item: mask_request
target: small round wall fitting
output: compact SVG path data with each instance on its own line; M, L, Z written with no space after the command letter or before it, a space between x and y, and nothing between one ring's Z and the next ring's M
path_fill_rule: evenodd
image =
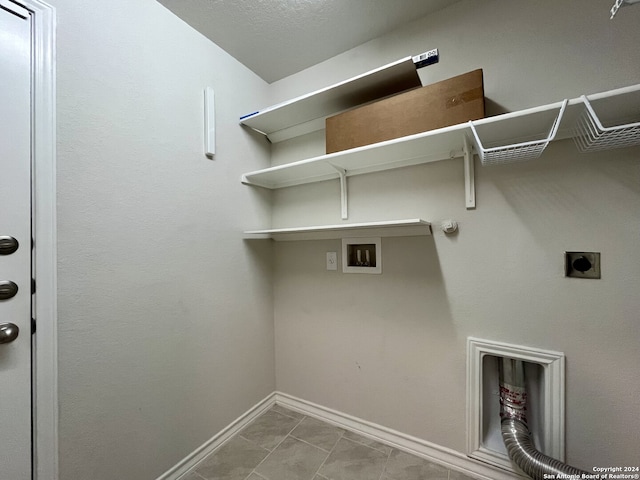
M449 219L448 220L444 220L441 222L441 226L442 230L445 234L451 234L457 231L458 227L458 225L456 221Z

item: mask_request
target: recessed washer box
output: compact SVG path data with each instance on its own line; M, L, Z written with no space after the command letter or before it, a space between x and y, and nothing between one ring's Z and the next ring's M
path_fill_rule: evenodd
M342 257L343 273L357 273L380 274L382 273L381 237L370 237L366 238L342 238Z
M543 453L561 461L565 461L565 386L564 373L565 357L562 352L543 350L538 348L469 337L467 343L467 453L469 457L513 472L517 471L509 457L502 439L499 412L500 412L498 362L503 358L509 358L525 362L525 371L528 397L527 406L529 425L537 448Z

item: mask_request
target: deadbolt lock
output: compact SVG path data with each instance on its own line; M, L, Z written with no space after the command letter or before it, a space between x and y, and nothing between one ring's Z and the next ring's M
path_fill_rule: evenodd
M18 286L14 282L7 280L0 280L0 301L9 299L13 297L17 294L18 290Z
M13 237L9 236L0 236L0 255L9 255L13 253L17 250L19 246L19 242Z

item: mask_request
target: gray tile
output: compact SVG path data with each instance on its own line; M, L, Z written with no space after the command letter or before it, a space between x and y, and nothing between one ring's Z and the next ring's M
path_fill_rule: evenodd
M447 468L441 466L430 462L419 457L393 449L389 457L385 470L385 474L389 480L448 480L449 476L449 472Z
M220 448L206 458L196 467L195 472L207 480L244 480L251 472L270 452L241 437L236 436L232 438Z
M352 432L346 431L343 436L348 439L365 445L380 451L388 455L391 452L392 448L386 445L381 443L358 434Z
M269 410L243 429L239 434L245 438L268 450L273 450L291 431L300 421L272 410Z
M343 434L344 430L313 418L305 417L302 421L291 433L292 436L305 441L313 445L328 451L332 449Z
M298 412L289 409L281 405L275 404L270 410L283 414L296 419L300 420L305 417L304 416L304 415Z
M449 480L474 480L474 478L463 474L460 472L454 470L450 470L449 476Z
M379 479L383 471L388 455L380 451L361 444L348 440L343 437L338 442L335 447L318 472L320 474L331 480L366 480Z
M312 480L318 469L328 455L328 453L318 448L291 437L287 437L256 469L256 473L272 480Z
M265 480L264 477L263 477L259 475L254 472L249 475L246 480Z

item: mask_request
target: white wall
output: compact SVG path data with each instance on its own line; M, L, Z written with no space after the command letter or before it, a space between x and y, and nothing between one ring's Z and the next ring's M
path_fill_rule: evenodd
M636 148L586 155L579 154L570 140L553 143L540 161L494 168L476 167L477 210L465 210L463 171L461 159L349 178L350 222L420 217L434 222L434 237L383 239L383 275L349 275L325 270L325 251L340 251L340 241L282 242L275 246L276 383L279 390L462 452L466 449L465 424L466 338L472 336L566 352L567 358L567 460L581 468L638 463L636 434L640 429L640 387L637 380L640 296L639 274L640 150ZM483 67L489 113L520 109L637 83L640 79L640 7L628 7L610 22L607 1L501 1L463 2L272 85L274 101L304 93L402 57L439 47L441 63L421 71L427 83ZM274 195L273 227L341 222L337 181L278 190ZM590 281L563 277L563 252L569 249L602 252L602 279ZM273 146L273 164L324 153L323 134L316 134ZM461 225L457 235L445 236L437 227L440 219L455 218Z
M97 1L51 0L58 14L57 36L59 301L60 480L152 479L157 477L275 389L270 246L244 244L241 231L268 223L270 198L239 184L241 172L265 167L270 159L264 143L238 127L237 116L266 101L267 84L153 0ZM203 87L212 85L216 93L218 148L214 161L203 156Z

